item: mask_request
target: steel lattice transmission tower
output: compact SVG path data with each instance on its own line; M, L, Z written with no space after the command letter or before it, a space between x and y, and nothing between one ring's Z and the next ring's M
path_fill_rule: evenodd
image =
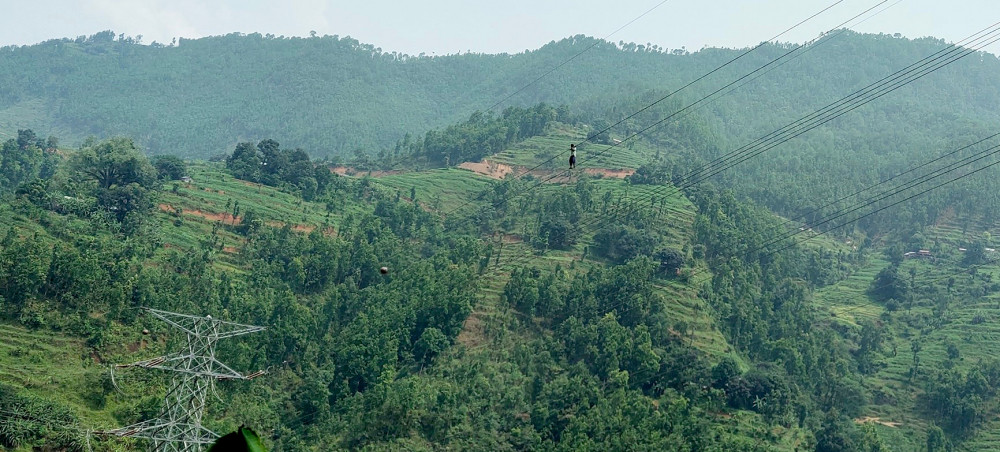
M196 452L201 450L202 446L213 442L220 436L201 426L208 391L216 380L249 380L265 374L263 370L244 375L232 369L216 359L214 346L218 340L261 331L264 327L240 324L214 319L210 316L203 317L176 313L147 308L142 309L172 326L185 332L187 339L185 347L182 351L134 363L115 366L119 368L137 367L167 370L175 373L171 386L166 395L160 417L117 429L100 432L107 435L138 438L150 440L154 451L173 451Z

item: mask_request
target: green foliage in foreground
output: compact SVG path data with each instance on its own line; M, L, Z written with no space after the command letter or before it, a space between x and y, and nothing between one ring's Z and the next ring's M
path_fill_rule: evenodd
M117 139L91 142L45 177L40 170L5 197L0 208L0 313L18 337L36 333L79 339L63 348L91 363L127 362L175 350L184 339L169 327L139 315L141 306L212 315L223 319L268 326L268 332L220 342L218 357L238 371L270 369L268 376L251 382L221 382L205 416L207 428L227 432L248 424L274 450L743 450L890 450L972 443L989 431L1000 391L1000 370L975 347L995 347L951 329L987 327L990 313L965 316L995 303L999 288L986 250L991 234L972 234L983 245L974 260L947 250L932 229L898 239L884 262L874 256L871 240L856 248L817 236L802 244L774 240L790 227L755 203L709 185L665 197L668 171L650 170L629 181L581 177L535 187L533 176L491 182L454 169L358 178L335 177L300 152L281 148L272 140L240 144L227 163L228 170L253 181L235 179L217 164L186 165L196 181L163 185L131 141ZM89 422L124 425L157 415L167 383L163 375L128 371L114 382L94 371L77 374L86 395L59 395L79 388L63 381L34 385L15 372L0 373L0 380L21 387L4 393L5 406L36 406L29 419L2 417L18 426L9 437L21 447L79 444ZM140 217L103 198L124 185L147 197ZM896 259L895 248L929 247L940 260ZM859 422L872 415L908 420L898 431ZM20 363L60 347L49 345L3 362ZM45 428L49 413L69 427L62 434ZM955 267L964 274L915 289ZM93 440L99 451L118 443ZM707 136L695 132L690 145Z
M266 452L266 450L257 434L253 430L241 426L238 430L221 437L208 449L208 452Z

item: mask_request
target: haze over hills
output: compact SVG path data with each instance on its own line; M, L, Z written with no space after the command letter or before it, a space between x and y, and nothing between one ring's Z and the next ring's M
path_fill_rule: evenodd
M608 119L608 106L621 99L671 91L739 54L738 50L706 49L693 53L622 43L614 44L581 35L550 43L534 51L512 55L467 54L432 57L383 53L377 46L334 36L283 39L270 36L235 34L180 41L176 46L141 45L133 39L106 31L82 39L54 39L34 46L6 47L0 52L0 132L30 128L40 134L59 136L65 145L74 146L88 136L131 135L149 153L203 158L231 151L237 142L269 138L301 147L314 157L351 156L357 151L372 154L395 143L407 133L417 134L467 118L473 111L484 110L582 51L579 57L515 95L500 106L529 106L541 102L570 106L576 114ZM930 39L911 40L884 35L863 35L847 30L702 111L733 137L742 139L804 114L942 48L945 43ZM1000 61L989 53L967 58L878 102L869 109L875 116L897 116L901 113L965 118L986 123L1000 118L994 106L1000 104ZM689 102L787 52L792 46L770 43L676 96Z
M218 356L235 370L271 370L256 381L222 381L208 403L204 426L219 432L249 424L273 450L465 450L892 451L1000 450L1000 341L1000 262L995 238L1000 232L1000 62L990 54L973 54L882 97L711 177L698 178L734 150L947 46L935 40L840 32L735 92L664 123L658 121L795 47L766 45L672 97L667 94L739 55L739 50L709 49L690 54L574 37L519 55L400 56L348 39L228 35L149 47L110 33L0 51L0 130L12 136L0 141L0 430L0 446L83 450L87 432L154 419L161 411L169 379L132 367L113 377L105 366L165 355L184 337L136 310L143 306L266 326L268 331L220 344ZM591 49L514 97L502 112L472 115L593 45ZM129 438L93 438L95 451L132 447ZM579 169L566 170L565 147L580 142ZM197 161L221 153L225 161Z

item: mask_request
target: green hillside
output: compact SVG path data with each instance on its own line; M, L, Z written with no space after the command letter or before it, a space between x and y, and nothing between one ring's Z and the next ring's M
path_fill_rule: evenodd
M651 76L670 84L732 54L712 48L690 55L601 45L581 60L636 64L631 76L574 73L564 77L622 82L609 92L545 84L527 96L559 101L575 88L579 103L559 108L543 104L496 113L443 115L442 109L468 107L516 78L502 68L513 61L525 72L592 40L578 37L518 56L467 55L432 58L386 55L348 39L230 36L181 42L178 47L144 46L108 35L6 50L2 57L39 65L32 52L51 51L53 61L74 60L60 70L81 97L71 107L9 70L0 79L14 87L0 101L16 130L0 147L0 442L9 449L105 450L136 449L141 443L86 434L156 417L170 381L163 372L109 366L157 357L182 345L184 336L139 309L149 307L266 326L267 331L220 341L216 357L241 372L268 371L253 381L218 381L209 397L205 426L219 432L250 425L273 450L879 450L995 449L1000 378L994 322L1000 308L995 178L967 162L954 174L974 174L897 206L888 206L921 188L905 189L828 225L818 222L871 196L851 193L982 137L996 108L955 94L991 78L994 61L983 57L947 74L952 83L908 86L900 96L823 128L714 178L690 183L691 171L816 103L941 43L845 33L830 51L849 62L869 46L892 57L833 75L828 58L796 61L795 83L762 87L753 97L719 103L624 142L697 94L682 95L586 140L662 94L623 92ZM100 83L127 75L151 94L112 109L86 95L121 100ZM312 50L324 52L323 72L304 63L295 71L271 72L256 64L237 77L228 72L263 53L279 62L311 61ZM66 139L44 139L21 127L21 120L62 121L71 118ZM435 79L472 73L478 85L457 97ZM336 80L340 95L371 110L356 116L317 87ZM226 153L214 162L146 158L162 151L188 156ZM150 102L190 102L183 114L156 116ZM567 144L581 142L579 170L566 170ZM137 138L90 139L67 147L85 133L130 133ZM203 82L213 72L232 75L244 83ZM271 115L287 126L276 134L259 115ZM912 114L885 115L900 104L916 103ZM272 88L273 98L229 89ZM372 79L334 71L338 67L369 71ZM213 110L192 101L200 96L214 101ZM309 157L345 154L339 163ZM205 62L206 52L236 55ZM357 92L374 95L378 102L359 102ZM430 116L406 100L437 109ZM749 105L774 114L745 114Z
M567 105L596 126L614 123L631 111L623 108L609 112L609 107L639 96L648 102L683 85L738 55L739 50L710 48L691 53L626 43L615 44L581 36L567 38L532 51L511 55L464 54L430 57L382 52L376 45L336 36L297 38L234 34L196 39L181 39L176 45L148 44L106 30L88 37L56 39L32 46L6 47L0 51L0 133L29 128L75 147L87 136L131 135L149 153L204 158L230 151L237 142L269 138L305 149L313 157L351 157L357 152L375 155L409 134L420 134L461 120L524 87L501 108L539 104ZM747 86L701 108L729 140L752 139L943 48L945 43L931 39L910 40L883 35L866 35L850 32L836 33ZM1000 61L988 53L964 59L860 111L857 125L880 131L901 126L964 120L987 123L998 119ZM678 95L687 104L789 51L788 44L766 45ZM531 80L573 57L572 64L526 87ZM906 148L886 137L884 144L890 149ZM653 119L655 111L635 119ZM906 140L901 128L894 137ZM827 143L820 152L840 143Z

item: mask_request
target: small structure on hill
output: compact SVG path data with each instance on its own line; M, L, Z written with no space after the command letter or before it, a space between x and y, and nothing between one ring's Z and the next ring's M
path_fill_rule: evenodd
M931 258L933 257L930 250L920 249L921 250L907 252L903 254L903 259L916 258Z

